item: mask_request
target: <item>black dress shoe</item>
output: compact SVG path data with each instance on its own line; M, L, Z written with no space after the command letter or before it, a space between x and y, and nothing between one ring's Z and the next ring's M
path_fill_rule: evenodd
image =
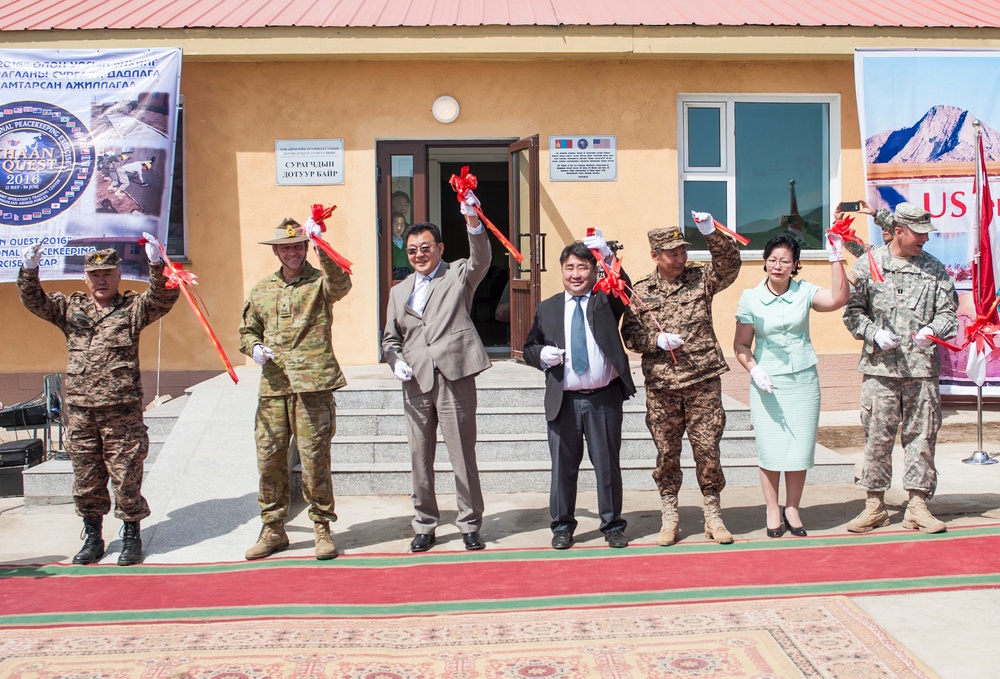
M561 550L570 548L573 543L573 535L568 531L564 530L554 531L551 545L554 549Z
M785 526L783 522L778 528L774 529L767 527L766 530L767 537L772 538L781 538L785 531Z
M466 550L480 550L484 549L486 545L482 540L478 531L474 531L472 532L463 534L463 540Z
M622 529L614 529L605 534L605 539L609 546L613 548L624 548L628 546L628 541Z
M434 533L428 534L417 534L412 540L410 544L410 551L414 553L427 551L435 544L436 540Z
M807 536L807 533L803 526L796 527L791 525L783 507L782 512L782 517L784 525L791 534L797 537L803 537Z

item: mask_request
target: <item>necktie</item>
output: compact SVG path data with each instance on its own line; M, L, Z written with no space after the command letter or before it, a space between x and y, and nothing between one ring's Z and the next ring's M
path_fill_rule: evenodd
M412 307L418 314L422 316L426 303L427 294L429 286L429 278L425 276L418 274L414 289L413 296Z
M582 374L589 369L589 357L586 339L585 321L582 306L583 296L574 297L577 306L573 313L571 321L571 338L572 368L576 374Z

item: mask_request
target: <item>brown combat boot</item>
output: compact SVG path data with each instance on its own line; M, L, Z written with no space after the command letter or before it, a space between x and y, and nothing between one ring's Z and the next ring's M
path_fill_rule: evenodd
M722 519L721 514L720 497L717 495L704 496L705 534L706 538L712 539L719 544L730 544L734 542L733 536L725 526Z
M315 551L316 559L321 560L327 560L335 558L337 554L336 548L331 536L329 529L329 522L314 522L315 546Z
M263 525L257 542L245 552L245 557L248 561L266 557L276 552L286 549L289 545L289 540L281 521L271 522Z
M673 494L661 495L661 505L662 525L656 539L656 544L660 546L667 546L675 544L679 537L679 531L678 500L677 496Z
M908 503L904 515L902 527L908 529L917 529L925 533L940 533L946 531L946 524L933 516L929 511L926 505L926 492L915 490L910 490Z
M884 491L868 491L865 507L860 514L847 524L847 530L856 533L864 533L869 532L875 528L888 526L890 522L884 503Z

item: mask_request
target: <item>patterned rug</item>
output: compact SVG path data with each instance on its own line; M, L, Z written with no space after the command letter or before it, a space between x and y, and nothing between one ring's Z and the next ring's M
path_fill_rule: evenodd
M266 619L218 622L0 629L0 676L15 679L319 679L325 677L356 679L514 679L530 677L573 679L604 677L620 679L825 677L846 679L934 676L843 597L585 609L377 618Z

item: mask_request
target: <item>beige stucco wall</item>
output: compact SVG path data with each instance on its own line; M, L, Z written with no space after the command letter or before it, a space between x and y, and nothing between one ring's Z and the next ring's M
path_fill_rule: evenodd
M645 230L676 221L678 208L677 93L832 93L840 95L841 183L845 197L862 195L863 181L852 62L842 58L834 60L755 62L711 60L695 61L404 62L400 61L184 62L182 80L186 111L188 250L212 323L232 360L241 364L237 333L243 300L253 283L276 268L270 247L257 245L284 216L306 218L311 202L336 203L331 242L355 263L354 290L335 309L334 346L343 364L371 363L377 359L377 331L375 142L388 139L511 138L540 134L541 229L548 233L549 272L542 277L543 297L561 289L556 258L562 243L582 236L587 226L598 225L625 244L626 266L635 277L650 268ZM6 321L0 325L0 374L60 370L66 362L62 335L22 310L13 285L1 285L0 300ZM547 136L578 133L618 135L618 178L617 182L555 183L548 182ZM275 184L274 143L275 139L344 138L346 185L323 187L279 187ZM162 322L162 368L169 371L221 369L218 359L182 301ZM746 263L736 284L716 298L716 330L728 355L732 352L733 314L740 291L757 283L762 273L758 261ZM841 354L858 352L835 313L814 319L813 334L818 352ZM452 94L462 105L461 117L451 125L438 124L429 113L432 101L441 94ZM829 264L809 261L802 277L824 285L829 283ZM155 330L146 332L141 358L145 368L155 367L157 354ZM47 289L69 291L79 287L69 282L47 284Z

